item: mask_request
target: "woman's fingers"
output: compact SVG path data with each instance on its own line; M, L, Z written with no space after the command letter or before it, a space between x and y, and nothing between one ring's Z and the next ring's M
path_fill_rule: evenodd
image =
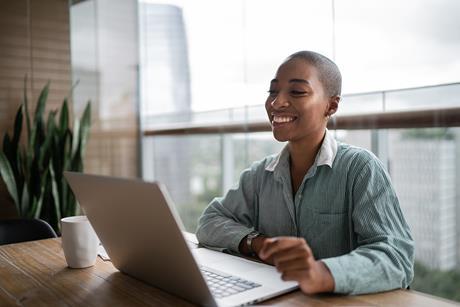
M282 274L281 278L285 281L295 281L300 282L304 280L308 275L309 274L308 270L293 270L291 271L287 271Z
M273 257L274 259L281 255L284 255L286 250L288 250L297 246L303 246L307 252L311 254L311 250L308 246L303 238L289 237L276 237L265 240L259 254L259 257L264 260Z

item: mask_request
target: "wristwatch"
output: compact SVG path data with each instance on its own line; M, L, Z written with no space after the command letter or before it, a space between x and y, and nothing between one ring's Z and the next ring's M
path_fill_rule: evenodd
M255 255L255 252L252 247L252 243L253 239L261 235L260 233L256 231L253 231L247 235L246 240L246 244L248 248L250 255Z

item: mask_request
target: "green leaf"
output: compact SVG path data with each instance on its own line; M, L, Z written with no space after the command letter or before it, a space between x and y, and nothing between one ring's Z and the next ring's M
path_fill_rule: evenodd
M31 134L31 130L30 117L28 108L27 89L27 74L24 79L24 90L23 103L22 105L24 109L23 112L25 113L26 117L27 135L30 140Z
M54 151L53 144L54 137L55 135L55 131L56 129L54 120L55 114L55 112L50 112L49 114L47 126L47 132L43 144L40 148L40 151L38 159L39 159L38 166L39 164L40 169L45 169L48 167L49 161Z
M88 137L91 124L91 105L89 100L86 106L81 119L80 132L81 145L80 148L81 154L83 157L83 153L85 149Z
M34 143L34 149L36 152L39 151L40 146L42 145L45 139L45 136L46 124L44 120L44 118L40 117L35 121L36 133Z
M3 152L0 152L0 173L6 185L7 189L14 201L19 214L21 213L19 204L17 187L16 184L14 175L11 167L9 162Z
M27 182L24 182L22 195L21 204L21 212L23 216L25 212L26 213L29 212L30 208L29 209L30 201L28 187Z
M34 122L38 122L39 120L43 118L43 116L47 99L49 91L50 82L48 82L43 89L40 94L38 100L35 112L34 118Z
M80 212L79 207L79 206L73 193L69 188L68 199L67 197L68 207L66 212L66 216L70 216L79 215Z
M22 161L20 152L19 147L20 149L20 143L22 131L23 121L23 104L18 109L15 119L14 126L14 131L13 138L11 146L12 146L12 153L13 157L10 157L10 162L12 163L13 171L15 174L16 182L22 182L21 160Z
M57 221L56 221L55 225L59 225L59 222L61 218L60 205L58 188L56 180L56 177L53 166L53 161L51 161L49 165L49 170L51 177L51 184L54 207Z
M5 133L3 140L3 151L8 161L13 161L13 147L11 139L8 133Z
M56 122L55 120L57 113L57 111L53 110L55 111L50 111L48 115L47 123L46 127L48 131L46 132L48 133L51 126L55 127L56 126Z
M13 140L12 140L14 148L17 150L20 139L22 130L23 118L23 106L21 105L18 109L17 113L16 114L14 125L14 129Z
M36 205L35 210L33 213L33 218L37 219L40 218L41 211L43 203L44 195L45 194L44 191L42 191Z
M74 156L72 157L71 164L71 169L72 171L81 172L82 170L83 165L82 164L82 151L80 150L81 146L81 144L82 143L78 142L78 146Z
M66 133L64 135L64 139L63 139L61 144L63 151L63 171L70 170L71 149L72 137L72 135L70 129L67 129Z
M61 204L61 209L62 217L64 217L69 216L65 213L67 213L68 207L68 197L69 189L67 185L66 181L64 177L61 177L60 183L61 187L61 201L60 206Z
M33 218L40 218L40 216L42 209L43 201L45 194L46 186L47 184L48 170L47 170L44 175L44 176L41 187L38 200L37 201L35 209L32 213L33 214Z
M61 133L61 135L64 135L68 128L69 120L69 115L67 98L64 100L60 114L59 125L59 129Z
M29 136L28 149L28 153L30 154L32 153L33 155L33 149L35 145L36 136L37 132L37 129L35 125L31 128L31 130Z
M33 196L31 204L29 211L26 212L25 215L28 218L34 218L36 214L37 210L37 206L38 200L35 196Z
M73 129L73 133L71 151L71 160L73 160L77 152L79 146L80 136L79 137L80 129L80 123L78 119L75 119L74 122Z

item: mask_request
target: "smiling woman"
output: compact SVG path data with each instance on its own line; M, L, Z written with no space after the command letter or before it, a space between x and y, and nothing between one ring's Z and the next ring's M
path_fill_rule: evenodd
M287 58L277 71L276 76L271 82L269 94L265 104L275 139L281 142L289 141L289 147L291 155L291 165L293 192L296 192L304 176L313 163L315 157L324 135L328 119L337 111L341 88L341 75L337 66L329 59L317 53L309 51L300 51Z
M299 141L305 137L307 142L311 143L311 137L317 140L322 139L328 118L337 111L340 95L341 75L336 65L324 56L311 52L298 52L289 57L280 67L270 85L269 96L266 101L265 106L272 126L275 139L279 141Z
M328 118L337 111L340 99L341 79L339 70L332 61L320 54L308 50L292 54L282 63L270 85L269 95L265 105L275 139L289 142L280 153L256 162L241 174L239 185L229 190L224 197L215 199L208 205L200 219L197 231L197 238L203 245L224 248L258 258L277 267L283 279L296 281L304 293L330 292L355 294L376 292L407 287L413 279L414 246L409 227L401 211L398 200L389 177L382 164L372 153L360 148L337 142L326 129Z

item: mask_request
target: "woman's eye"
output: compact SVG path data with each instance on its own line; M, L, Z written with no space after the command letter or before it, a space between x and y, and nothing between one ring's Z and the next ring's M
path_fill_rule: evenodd
M274 90L270 90L272 89L268 90L269 95L272 96L276 96L278 93L278 91Z
M293 90L292 89L291 94L294 95L298 96L307 94L307 92L305 91L299 91Z

